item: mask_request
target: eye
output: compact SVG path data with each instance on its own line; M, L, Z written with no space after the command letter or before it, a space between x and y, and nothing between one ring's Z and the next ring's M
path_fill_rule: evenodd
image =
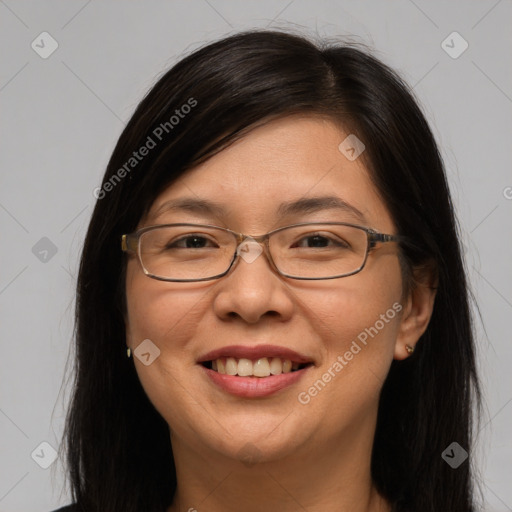
M312 248L318 248L333 247L338 248L349 247L348 243L341 239L327 236L320 234L316 233L314 234L310 234L301 238L298 242L291 246L293 247Z
M218 245L213 241L203 236L196 234L191 234L182 237L174 241L169 241L164 248L168 250L173 249L199 249L211 247L218 247Z

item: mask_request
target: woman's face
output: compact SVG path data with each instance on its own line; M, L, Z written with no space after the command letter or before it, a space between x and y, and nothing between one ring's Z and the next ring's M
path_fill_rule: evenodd
M241 258L227 276L212 281L183 283L158 281L145 276L135 256L128 261L126 285L127 303L127 344L134 350L145 340L151 340L150 356L132 359L146 394L171 428L173 445L192 447L204 456L268 461L334 446L342 446L373 435L379 394L393 358L405 357L400 337L402 282L396 244L384 243L371 253L362 272L340 279L303 281L282 277L273 270L263 252L252 261ZM347 222L369 227L384 233L396 233L389 214L372 183L360 157L351 162L338 147L347 136L331 121L310 116L282 118L257 128L225 150L183 175L155 199L150 212L138 227L160 224L187 222L219 225L254 237L283 226L304 222ZM264 377L223 376L201 364L212 350L224 358L259 360L266 357L270 367L274 356L310 363L305 368L287 375ZM279 206L308 198L334 197L349 206L317 208L279 216ZM216 203L224 212L216 211L160 208L166 202L185 198ZM283 361L273 361L276 374L283 369ZM265 371L265 361L257 363Z

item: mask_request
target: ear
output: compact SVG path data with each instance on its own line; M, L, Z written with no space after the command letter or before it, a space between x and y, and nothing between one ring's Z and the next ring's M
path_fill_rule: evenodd
M429 264L413 270L413 274L412 283L406 299L404 301L404 306L401 318L395 346L394 358L398 360L403 360L411 355L407 350L407 346L414 348L419 339L426 330L430 320L433 310L438 281L436 272L433 264Z

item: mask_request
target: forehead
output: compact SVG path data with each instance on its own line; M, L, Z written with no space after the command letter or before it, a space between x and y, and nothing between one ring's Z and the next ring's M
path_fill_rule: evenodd
M186 172L156 198L150 210L148 221L153 224L166 214L178 211L173 207L179 203L197 203L188 212L200 214L201 201L210 203L210 212L203 208L203 214L211 214L217 217L228 216L230 220L253 225L268 221L268 217L290 217L296 214L314 213L319 211L318 203L310 199L322 197L330 198L323 203L332 206L337 203L340 211L359 213L360 220L379 218L385 224L389 216L371 180L362 158L349 159L340 146L349 134L345 132L331 120L314 116L292 116L275 120L254 129L242 138L198 166ZM292 206L302 201L302 209Z

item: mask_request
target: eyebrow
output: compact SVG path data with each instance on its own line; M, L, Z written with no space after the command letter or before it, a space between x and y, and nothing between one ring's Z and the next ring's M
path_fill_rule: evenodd
M284 202L280 204L277 210L278 217L284 217L303 214L309 214L327 210L336 210L345 212L353 215L362 221L366 221L364 214L359 209L336 196L319 196L302 198L294 201ZM184 198L175 199L164 202L151 217L156 218L167 212L186 212L221 217L226 215L226 210L220 203L195 197L182 197Z
M285 202L280 205L277 212L279 216L289 216L293 215L314 213L325 210L337 210L352 214L359 218L361 220L365 220L365 217L361 211L354 206L348 203L342 199L336 196L320 196L318 197L314 197L302 198L295 201Z

